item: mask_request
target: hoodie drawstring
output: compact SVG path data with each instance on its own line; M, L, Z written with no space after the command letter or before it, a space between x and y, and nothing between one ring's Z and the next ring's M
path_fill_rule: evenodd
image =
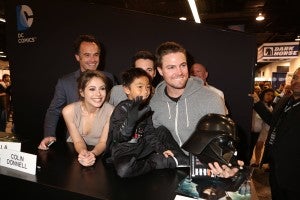
M176 103L176 107L175 122L175 131L179 141L179 146L182 146L182 142L178 132L178 103Z
M178 102L176 103L175 118L175 132L178 138L179 142L179 146L183 145L182 144L182 142L178 132L178 113L179 115L178 106ZM184 101L185 105L186 123L186 127L189 127L189 122L188 109L187 100L185 97ZM171 112L169 102L167 102L168 109L169 115L169 119L171 119Z
M167 103L169 115L169 119L171 119L171 115L170 106L168 102Z
M187 100L185 97L185 101L186 113L186 119L187 127L189 127L189 123L188 110L187 104Z

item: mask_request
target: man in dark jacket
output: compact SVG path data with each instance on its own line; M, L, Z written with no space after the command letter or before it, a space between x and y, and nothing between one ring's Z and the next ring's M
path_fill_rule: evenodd
M300 131L300 67L294 73L291 82L292 95L281 98L275 107L272 113L267 109L259 99L257 95L253 94L251 95L254 99L254 109L262 118L266 122L270 125L269 135L266 143L265 158L267 157L270 165L270 174L269 179L271 188L272 198L274 200L290 200L299 199L299 195L298 191L299 187L300 174L298 171L300 168L300 149L299 151Z
M72 103L79 100L77 85L77 80L80 75L80 73L88 69L91 70L96 70L99 64L100 60L100 54L101 50L99 41L95 37L91 35L81 35L75 40L74 45L75 57L79 64L79 69L76 71L66 75L59 79L56 85L55 90L54 96L48 109L45 117L44 124L44 136L43 140L39 144L38 148L42 150L48 150L47 145L56 140L56 129L61 113L62 108L68 104ZM114 85L115 83L113 82L114 78L111 73L101 71L108 77L108 80L111 80L111 84Z

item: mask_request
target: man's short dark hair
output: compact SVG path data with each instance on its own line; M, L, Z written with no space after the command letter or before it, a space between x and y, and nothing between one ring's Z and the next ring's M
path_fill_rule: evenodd
M157 67L161 67L162 63L162 57L168 54L173 53L181 52L182 53L186 56L186 50L179 44L175 42L169 41L161 44L156 50L155 57L156 55L156 61Z
M78 54L79 52L80 46L82 42L88 42L97 44L98 48L99 48L99 52L101 52L101 47L100 43L96 38L96 37L92 35L82 34L84 35L79 35L74 42L74 50L75 54Z
M135 62L139 59L148 59L153 61L155 67L155 55L150 52L151 51L143 50L139 50L139 52L138 50L132 58L131 63L131 67L136 67L135 64Z

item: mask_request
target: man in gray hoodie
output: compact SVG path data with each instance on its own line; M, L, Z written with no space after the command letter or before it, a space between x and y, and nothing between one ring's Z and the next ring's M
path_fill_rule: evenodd
M206 87L200 78L194 77L189 78L189 74L187 61L186 50L181 45L174 42L164 42L156 49L157 69L164 80L156 88L155 93L150 102L150 106L154 112L152 119L155 127L164 126L169 130L180 147L182 146L191 135L195 129L199 120L208 113L225 114L225 107L224 102L219 95ZM226 166L221 166L217 163L209 164L209 165L213 173L218 175L220 174L224 177L232 176L238 169L236 168L230 169Z
M189 78L189 74L185 49L178 44L171 42L165 42L157 50L156 54L158 63L157 70L164 79L164 81L159 84L156 89L155 95L152 97L150 105L154 112L153 117L153 122L156 127L163 125L168 128L177 142L180 146L188 139L195 129L198 122L203 116L209 113L225 114L224 103L218 94L217 94L205 87L203 81L199 78L193 77Z

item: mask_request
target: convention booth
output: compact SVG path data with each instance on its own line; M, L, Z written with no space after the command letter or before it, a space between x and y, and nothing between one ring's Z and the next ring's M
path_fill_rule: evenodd
M256 41L254 36L242 32L218 28L188 21L184 21L119 9L79 0L69 1L50 0L40 1L11 0L6 2L7 20L7 41L10 66L14 66L10 70L12 82L15 132L26 141L31 141L34 146L43 138L43 125L45 114L53 95L57 79L62 76L78 69L73 50L73 42L79 34L93 34L100 40L102 47L100 69L113 73L118 80L122 71L129 67L131 57L140 49L146 49L154 52L161 42L172 41L180 43L187 49L189 56L189 62L196 61L205 65L209 71L209 83L220 89L224 92L227 106L229 110L231 118L238 124L241 141L245 143L250 133L252 110L252 100L247 94L253 90L253 71L256 61ZM149 175L146 179L140 178L138 182L133 181L130 188L123 180L110 178L115 174L108 174L98 163L95 167L97 171L85 169L78 173L79 167L73 160L75 155L67 149L63 149L62 156L58 153L48 152L32 152L45 155L39 156L37 161L41 166L41 171L38 171L34 181L28 183L11 172L5 173L6 185L10 182L14 184L17 179L21 187L25 184L33 188L37 186L43 191L47 189L47 194L58 190L64 193L65 189L58 189L58 184L62 188L68 188L75 194L77 190L86 191L84 195L101 199L114 199L128 195L142 194L147 199L172 199L175 186L178 182L181 171L169 171L162 176L159 171L154 175ZM98 188L106 187L107 191L102 197L86 189L88 184ZM245 157L244 147L240 148L241 158ZM63 129L57 128L57 135L63 135ZM43 166L44 156L51 164ZM88 179L96 173L97 179ZM19 15L26 15L26 20ZM1 173L5 169L1 168Z

